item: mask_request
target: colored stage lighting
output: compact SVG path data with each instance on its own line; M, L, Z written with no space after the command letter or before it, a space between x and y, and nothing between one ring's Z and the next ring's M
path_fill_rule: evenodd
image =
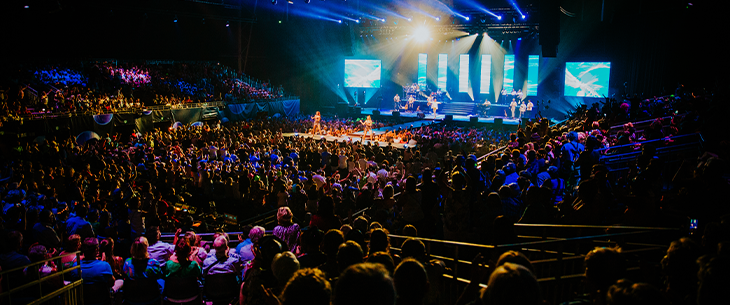
M226 23L226 27L229 27L230 25L228 21Z
M277 4L277 0L271 0L271 2L274 6L275 5Z
M523 19L526 19L526 15L521 15L522 20Z
M412 21L412 18L410 18L406 19L410 22Z
M428 28L423 26L416 28L414 32L413 33L414 39L420 42L426 41L429 37L430 36L430 32Z
M342 20L337 20L337 22L341 24L342 22Z
M497 16L497 19L500 20L502 19L502 16Z
M360 20L355 20L356 23L360 23Z
M175 15L173 22L176 23L178 22L178 17Z
M309 4L311 0L305 0L303 1L307 4Z
M440 17L436 17L435 19L436 21L440 21Z
M465 17L465 20L468 21L471 19L469 17Z
M24 6L25 9L29 9L29 6L27 5Z

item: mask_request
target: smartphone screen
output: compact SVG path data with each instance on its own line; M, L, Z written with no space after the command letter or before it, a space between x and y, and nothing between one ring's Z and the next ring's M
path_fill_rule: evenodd
M692 232L698 229L697 228L698 223L697 219L690 219L690 231Z

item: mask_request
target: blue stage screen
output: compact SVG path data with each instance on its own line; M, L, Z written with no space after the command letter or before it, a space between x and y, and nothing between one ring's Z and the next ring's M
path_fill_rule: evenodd
M610 74L610 62L567 62L565 74L565 89L564 96L579 97L595 97L600 98L608 95L608 90Z
M514 67L515 55L504 55L504 66L503 83L503 87L509 94L513 90L514 76Z
M447 91L447 61L448 55L446 54L439 54L438 56L438 60L437 83L437 87L443 91Z
M460 54L459 83L459 92L468 92L469 86L469 54Z
M539 55L529 55L528 60L528 65L527 86L527 90L526 92L527 96L537 96L538 82L539 59Z
M425 88L427 85L427 63L428 55L424 53L420 53L418 56L418 77L417 81L418 85L422 88Z
M345 59L345 87L366 88L381 88L381 60L369 60L349 59Z
M480 94L490 94L491 68L491 55L483 54L481 64L481 73Z

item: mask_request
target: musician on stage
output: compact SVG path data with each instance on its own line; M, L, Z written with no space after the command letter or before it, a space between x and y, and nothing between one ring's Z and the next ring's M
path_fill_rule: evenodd
M519 117L520 119L523 118L526 110L526 103L525 105L524 101L521 101L519 108Z
M364 125L363 137L362 135L361 140L361 141L365 138L369 132L371 141L373 139L372 126L373 123L370 115L368 115L365 121L363 121L359 122Z
M523 97L523 93L521 89L519 89L516 94L516 95L518 99L518 101L522 101L525 97L524 95Z
M533 109L534 105L531 101L532 100L528 100L528 101L526 105L526 111L531 114Z
M510 106L511 114L511 118L514 119L515 117L515 112L517 105L516 101L513 97L512 101L509 106Z
M311 117L314 120L313 125L312 134L315 135L319 135L322 131L320 123L321 121L321 115L319 111L317 111L315 115Z
M414 96L410 96L408 100L408 102L406 106L406 110L408 110L413 111L414 101L415 103L415 98Z
M506 95L507 97L507 92L505 88L504 87L501 91L502 98L504 103L506 103L507 98Z
M486 98L484 103L480 105L481 111L484 116L487 116L489 111L490 111L491 107L491 102L487 99Z
M394 109L397 110L401 108L400 102L401 100L399 94L396 94L394 98Z

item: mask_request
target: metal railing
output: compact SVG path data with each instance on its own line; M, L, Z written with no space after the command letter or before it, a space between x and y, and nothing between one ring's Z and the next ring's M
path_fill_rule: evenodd
M78 304L83 305L83 281L81 278L81 270L79 265L74 266L67 268L61 263L55 265L59 267L58 271L42 277L40 272L26 272L55 261L61 262L62 258L70 256L76 256L76 262L80 262L80 252L75 252L39 261L28 265L0 272L1 283L3 292L0 295L0 303L9 304L18 303L28 305L35 305L44 303L56 298L60 297L63 305L74 305ZM62 287L51 291L45 290L43 284L51 280L55 280L65 284ZM67 283L63 282L64 275L71 272L76 272L75 280ZM37 279L28 279L27 275L34 273L37 275ZM39 289L34 291L35 285Z
M543 298L552 303L567 302L574 292L581 290L584 271L583 262L587 253L596 247L620 245L624 254L631 256L629 270L638 270L643 261L649 260L658 262L665 253L670 242L679 236L679 229L643 227L522 224L514 224L515 231L523 231L518 236L519 242L507 244L494 245L395 235L390 235L392 251L399 252L401 243L410 237L424 242L428 258L442 260L448 268L444 274L443 287L439 287L446 304L454 304L465 286L470 282L471 260L477 253L481 253L495 264L501 254L510 250L518 251L526 255L534 267L536 276L543 289Z

